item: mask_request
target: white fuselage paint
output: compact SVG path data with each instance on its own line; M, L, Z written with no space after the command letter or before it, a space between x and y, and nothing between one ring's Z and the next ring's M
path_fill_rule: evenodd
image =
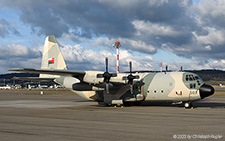
M195 89L189 89L184 85L183 78L183 73L181 72L170 72L164 73L157 73L154 77L148 88L147 93L147 95L145 101L150 102L172 102L196 100L202 99L200 97L199 90Z

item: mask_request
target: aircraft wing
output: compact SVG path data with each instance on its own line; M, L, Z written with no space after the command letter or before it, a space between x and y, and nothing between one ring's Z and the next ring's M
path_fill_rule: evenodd
M30 73L45 74L55 75L70 76L77 78L80 80L82 80L85 74L85 72L74 71L64 70L58 70L42 69L38 69L22 68L15 68L13 69L8 70L10 71L25 72Z

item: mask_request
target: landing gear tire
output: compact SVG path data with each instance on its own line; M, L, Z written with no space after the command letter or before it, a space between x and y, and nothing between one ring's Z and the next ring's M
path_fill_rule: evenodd
M192 103L190 102L185 102L184 105L185 108L191 108L192 107Z

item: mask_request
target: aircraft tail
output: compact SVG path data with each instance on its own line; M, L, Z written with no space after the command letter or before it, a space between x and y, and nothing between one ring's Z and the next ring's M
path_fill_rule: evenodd
M42 58L41 69L62 70L67 70L67 66L58 44L54 35L50 35L46 37L44 47L43 54ZM40 78L52 78L53 76L54 75L40 74Z

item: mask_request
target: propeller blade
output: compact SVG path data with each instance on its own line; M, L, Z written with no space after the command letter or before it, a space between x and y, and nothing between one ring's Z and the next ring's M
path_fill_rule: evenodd
M121 79L124 80L128 80L128 84L130 85L130 91L132 95L133 93L133 80L135 79L139 79L140 78L139 75L134 75L136 76L132 75L132 63L130 60L129 64L130 70L130 74L127 76L125 76Z
M109 83L106 83L106 92L109 93Z
M105 60L106 68L106 72L108 72L108 58L106 56Z
M131 61L129 62L130 68L130 75L132 72L132 62Z
M133 84L130 84L130 89L132 96L133 94Z
M104 80L103 80L105 83L105 89L108 94L109 92L109 87L113 86L112 85L110 82L111 77L117 77L117 73L109 73L108 70L108 59L106 56L105 61L106 71L102 74L97 74L97 76L95 77L100 78L104 78Z

